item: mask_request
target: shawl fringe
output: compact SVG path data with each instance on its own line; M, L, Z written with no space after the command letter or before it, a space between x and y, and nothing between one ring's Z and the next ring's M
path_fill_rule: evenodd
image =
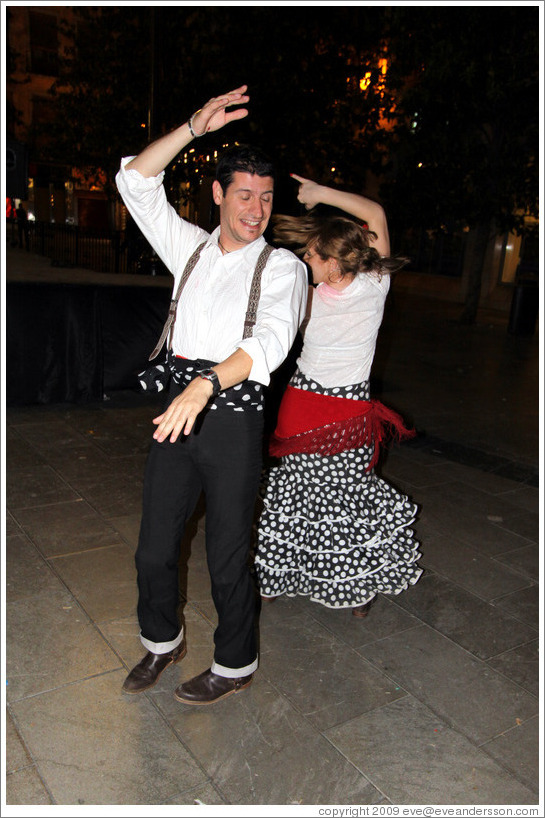
M271 436L269 443L269 453L275 457L298 453L317 454L324 456L331 456L347 450L364 447L374 447L372 459L367 470L371 470L378 462L381 446L388 439L397 442L414 437L417 431L407 428L401 415L377 400L365 401L350 401L358 411L350 417L344 417L339 420L333 419L319 426L284 436L279 434L280 428L286 428L285 415L282 422ZM304 400L307 405L311 395L318 401L322 396L317 393L304 392ZM291 405L296 405L292 392ZM295 426L300 425L300 417L295 421ZM333 398L338 401L343 399Z

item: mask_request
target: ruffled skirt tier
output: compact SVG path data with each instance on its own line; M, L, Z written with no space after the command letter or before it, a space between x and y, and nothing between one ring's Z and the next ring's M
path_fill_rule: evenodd
M259 521L255 562L261 596L302 595L331 608L348 608L364 604L379 594L398 594L417 582L422 572L416 563L420 555L412 527L418 510L415 504L372 471L367 471L373 452L372 448L350 450L328 457L312 454L287 455L269 470L262 493L264 508Z

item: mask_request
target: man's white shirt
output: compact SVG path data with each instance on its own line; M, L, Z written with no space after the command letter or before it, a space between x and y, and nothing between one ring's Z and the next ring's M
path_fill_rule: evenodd
M249 379L265 385L269 383L271 374L286 358L305 313L308 288L308 279L305 265L291 252L283 248L274 249L263 272L257 316L252 336L243 340L244 322L254 270L266 240L262 237L243 248L223 255L218 243L219 227L211 234L181 218L167 200L163 184L164 173L146 179L135 169L126 170L125 166L133 157L124 157L116 179L118 189L128 210L148 241L173 275L175 292L188 259L199 244L206 241L198 262L185 285L178 306L172 341L173 353L190 359L201 358L217 362L223 361L239 348L243 349L253 361Z

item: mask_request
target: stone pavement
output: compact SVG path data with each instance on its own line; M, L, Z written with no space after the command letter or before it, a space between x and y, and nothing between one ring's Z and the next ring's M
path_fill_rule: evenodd
M260 618L260 667L250 688L215 705L199 709L177 703L171 694L177 685L210 665L215 618L204 553L205 516L201 507L189 527L180 564L181 603L188 633L188 657L167 670L153 690L131 698L121 692L122 680L143 652L137 636L134 552L138 533L143 469L157 400L127 392L112 393L101 404L9 407L6 412L6 652L7 756L3 807L57 805L102 805L134 815L137 805L178 805L176 814L212 814L224 804L228 814L256 814L268 805L282 805L282 814L318 814L318 805L543 805L539 779L539 488L539 340L508 336L505 315L482 312L472 328L456 324L457 306L434 299L416 299L398 280L388 306L373 372L374 394L412 420L419 433L416 439L386 452L379 469L383 477L410 495L421 508L417 526L425 572L418 584L399 597L381 597L364 621L302 600L281 599L263 608Z

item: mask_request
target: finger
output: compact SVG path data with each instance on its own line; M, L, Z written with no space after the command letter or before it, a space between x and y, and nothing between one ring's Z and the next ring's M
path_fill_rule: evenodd
M183 431L185 435L189 435L193 427L195 421L195 417L191 417L187 419L186 424Z
M155 439L159 442L163 442L164 440L173 429L175 425L174 417L170 416L168 413L164 413L160 422L158 426L153 435L154 439Z
M247 88L247 86L241 86L241 88L218 97L210 99L207 105L215 103L220 103L219 108L241 103L249 100L249 96L241 92Z
M240 94L244 94L248 87L248 86L249 85L245 84L237 88L232 90L233 91L228 92L228 95Z
M181 431L180 424L176 424L170 436L170 442L174 444L177 440Z
M226 123L236 120L242 119L248 115L248 109L238 109L237 110L226 113Z
M236 95L236 98L228 100L226 107L228 107L232 105L239 105L248 102L250 98L248 95Z
M170 443L175 443L179 436L182 431L185 436L189 435L193 427L195 421L196 415L190 415L186 418L182 418L179 422L177 422L172 430L172 433L170 437Z
M303 177L297 175L293 173L292 173L289 175L300 183L304 183L309 181L311 181Z
M220 100L215 100L215 105L205 112L208 120L210 120L217 114L222 111L224 111L226 116L231 116L237 112L231 111L228 115L225 109L229 106L236 104L241 104L250 98L241 98L238 100L234 100L230 101L229 99L223 98ZM237 109L240 110L246 110L247 115L247 109Z

